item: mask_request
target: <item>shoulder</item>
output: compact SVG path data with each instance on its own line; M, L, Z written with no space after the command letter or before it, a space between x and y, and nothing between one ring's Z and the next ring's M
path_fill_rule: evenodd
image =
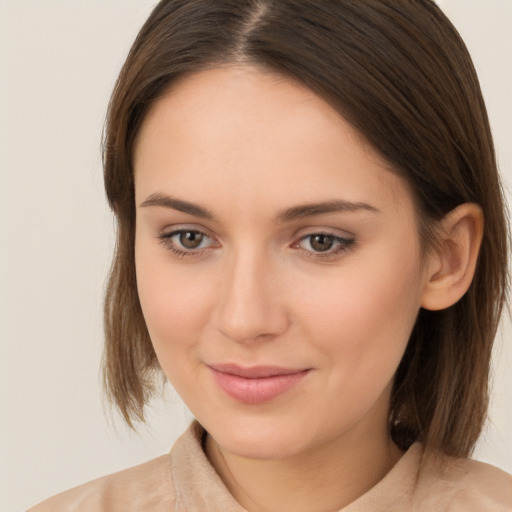
M226 496L227 492L204 454L203 447L205 431L197 422L193 422L190 426L175 443L170 453L145 463L95 480L55 496L32 508L28 512L166 512L177 510L207 510L214 502L214 510L233 510L237 507L225 508L224 504L230 500ZM215 499L220 505L216 506Z
M154 512L172 510L175 499L175 494L171 472L170 455L164 455L145 463L92 481L55 496L30 509L28 512L113 512L131 510Z
M417 494L423 503L431 503L435 510L450 512L482 511L495 512L512 511L512 476L501 470L488 464L470 459L443 458L430 462L419 474Z

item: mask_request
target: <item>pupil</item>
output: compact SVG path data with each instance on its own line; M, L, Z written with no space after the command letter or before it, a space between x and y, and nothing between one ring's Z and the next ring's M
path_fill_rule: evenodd
M203 234L196 232L184 232L180 234L180 243L186 248L190 249L194 249L198 247L201 243L203 238Z
M334 240L332 235L314 235L310 243L311 243L312 248L319 252L326 251L332 248Z

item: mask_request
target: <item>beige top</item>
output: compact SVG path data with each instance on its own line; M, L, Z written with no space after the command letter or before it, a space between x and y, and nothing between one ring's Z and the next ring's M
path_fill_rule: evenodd
M199 424L193 423L189 429L177 440L169 455L165 455L140 465L93 481L53 497L33 508L28 512L230 512L247 512L235 500L226 488L204 454L202 443L204 431ZM420 444L414 444L404 455L391 471L375 487L339 512L499 512L512 511L512 476L492 466L467 459L449 459L441 466L431 463L424 468L417 479L418 469L422 451Z

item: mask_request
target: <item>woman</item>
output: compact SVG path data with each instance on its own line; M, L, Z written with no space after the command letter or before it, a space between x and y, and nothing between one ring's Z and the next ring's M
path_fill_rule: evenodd
M144 407L162 371L181 395L197 420L166 456L64 493L33 510L294 510L511 510L512 484L509 474L468 459L485 419L490 352L507 290L507 233L502 196L485 108L469 55L455 30L433 2L425 0L304 1L160 1L137 37L116 85L107 119L104 156L106 193L118 220L118 243L105 303L106 344L105 379L109 395L130 425L144 418Z

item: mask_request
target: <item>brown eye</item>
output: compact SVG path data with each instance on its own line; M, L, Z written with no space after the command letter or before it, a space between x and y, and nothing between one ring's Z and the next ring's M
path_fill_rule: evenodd
M163 233L158 236L162 245L173 253L181 258L188 256L197 256L203 254L206 250L218 247L218 244L206 234L198 230L180 229L167 234L168 233Z
M324 257L336 257L349 250L355 244L355 239L342 237L329 233L324 233L318 232L302 237L301 240L293 247L303 249L309 256Z
M197 231L182 231L179 235L179 241L182 246L187 249L194 249L198 248L201 244L204 238L204 234Z
M310 245L313 250L320 252L324 252L330 250L333 246L335 241L335 237L331 235L318 234L310 236Z

